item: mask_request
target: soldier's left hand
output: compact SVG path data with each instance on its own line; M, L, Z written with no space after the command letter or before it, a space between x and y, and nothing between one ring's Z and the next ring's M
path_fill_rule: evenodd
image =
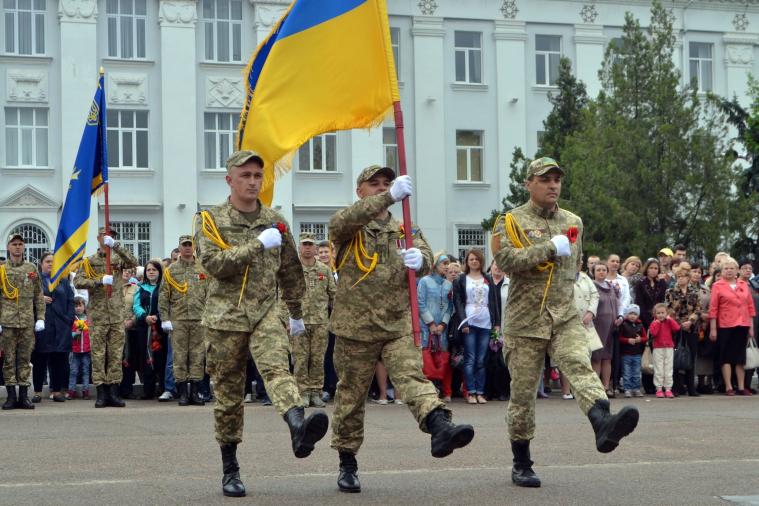
M400 252L403 257L404 265L408 268L417 271L423 266L423 256L421 252L418 248L410 248L408 249L404 249Z
M301 334L305 332L305 325L303 319L295 319L289 318L289 332L290 336L296 336Z
M111 236L105 235L103 238L103 244L108 247L111 248L115 245L115 241Z
M45 328L45 324L44 320L37 320L35 324L35 332L39 332L44 330Z

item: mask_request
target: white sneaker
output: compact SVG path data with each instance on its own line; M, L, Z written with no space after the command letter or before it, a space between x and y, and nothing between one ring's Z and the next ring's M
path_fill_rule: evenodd
M167 402L173 400L174 398L173 394L169 391L165 391L159 396L158 401L161 402Z
M565 400L570 400L574 399L574 398L573 394L569 393L567 394L563 394L562 397Z
M246 394L244 398L244 403L252 403L254 402L253 395L251 394Z

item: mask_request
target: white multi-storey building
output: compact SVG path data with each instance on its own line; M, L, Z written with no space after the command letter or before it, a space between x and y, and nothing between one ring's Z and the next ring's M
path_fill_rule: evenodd
M222 201L227 194L223 161L231 150L238 115L243 102L244 64L287 6L285 0L3 0L0 36L0 235L20 229L32 257L53 246L58 220L100 66L106 70L111 218L123 241L143 259L169 254L180 234L189 233L194 211ZM620 35L625 10L647 23L651 2L642 0L388 0L393 47L396 57L405 120L409 167L418 184L411 211L435 250L461 251L472 246L485 246L487 237L478 224L508 191L508 167L514 145L535 153L561 54L570 58L577 75L594 95L599 89L597 74L606 44ZM323 239L330 214L355 200L355 179L361 168L374 163L395 164L397 150L391 122L381 129L330 133L313 139L299 150L291 173L277 183L275 202L297 231L311 231ZM696 78L701 89L746 100L747 74L756 71L755 55L759 37L759 6L744 0L665 0L674 15L677 38L676 62L686 80ZM93 215L102 220L102 204L93 203Z

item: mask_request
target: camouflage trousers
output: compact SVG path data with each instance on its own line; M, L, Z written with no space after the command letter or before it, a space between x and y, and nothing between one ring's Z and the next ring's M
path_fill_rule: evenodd
M294 374L301 393L321 391L324 381L324 359L328 341L327 324L306 324L306 332L292 338L292 342L294 366Z
M173 329L171 333L171 340L173 355L173 372L177 382L182 383L189 381L200 381L204 375L204 349L203 338L204 330L199 320L179 320L172 321Z
M333 432L331 447L337 450L356 454L362 444L364 436L364 426L365 404L377 362L382 359L399 397L407 404L422 431L427 432L426 417L432 411L438 408L448 409L439 399L435 388L422 372L422 359L421 350L414 345L412 335L380 342L367 342L336 336L334 352L334 362L338 379L332 423Z
M246 377L246 364L249 351L264 381L266 390L274 406L280 415L284 415L289 409L302 405L296 382L289 370L289 342L287 334L279 319L276 307L268 311L264 317L256 324L252 332L228 331L206 328L206 353L207 369L213 380L216 403L214 408L215 428L215 438L220 443L238 443L242 441L243 427L243 400Z
M530 337L504 336L504 355L511 377L511 394L506 419L510 440L530 440L534 437L535 427L535 405L536 395L544 365L544 356L548 353L569 382L573 393L583 413L587 414L597 399L607 399L603 385L591 366L585 333L578 317L564 324L554 327L550 340Z
M12 386L16 385L25 386L30 386L29 378L31 373L31 356L35 343L35 336L33 331L33 327L15 328L7 326L3 328L0 340L0 349L2 349L5 357L3 365L3 376L6 386Z
M99 324L94 320L90 331L92 374L92 381L94 385L109 384L119 384L122 379L122 366L125 331L122 323Z

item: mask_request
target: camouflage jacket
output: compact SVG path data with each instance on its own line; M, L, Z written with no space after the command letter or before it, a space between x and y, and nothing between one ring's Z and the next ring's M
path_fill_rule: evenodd
M205 274L197 261L187 262L180 257L177 261L170 265L165 271L159 294L159 313L163 321L200 320L203 313L206 299L208 282ZM166 270L177 284L182 285L187 284L187 291L182 293L171 286L166 279Z
M15 265L9 259L0 269L5 268L10 290L12 286L18 289L18 299L7 299L0 285L0 326L12 328L24 328L33 326L35 322L35 314L37 319L45 320L45 306L40 276L34 264L24 261Z
M138 261L128 249L123 247L111 249L111 273L113 280L110 299L107 295L107 287L102 284L102 278L106 272L106 254L100 250L89 258L90 265L97 275L93 278L88 278L83 265L78 268L74 283L75 287L81 289L88 289L89 299L87 308L89 316L95 325L102 324L116 324L132 317L131 311L127 312L123 299L123 288L122 270L137 267Z
M336 288L335 280L329 267L317 260L313 266L303 266L306 288L306 292L302 302L304 318L304 322L310 324L324 324L328 323L328 307L332 306L334 299Z
M303 272L292 234L289 228L282 238L282 247L265 250L257 236L264 230L278 223L286 224L284 218L277 212L260 204L256 219L250 221L227 201L208 210L215 223L221 238L231 247L222 249L208 238L203 231L200 215L195 216L195 231L194 242L199 263L209 277L206 302L201 323L211 329L250 332L269 310L276 310L278 285L292 318L302 319L301 302L305 289ZM239 304L246 267L249 271L241 300Z
M412 331L406 269L399 251L403 246L401 240L401 224L391 216L386 222L377 221L375 217L394 203L387 191L378 195L367 197L336 213L331 219L329 225L329 234L337 249L337 264L339 271L336 296L330 320L330 330L337 335L361 341L375 342L411 335ZM362 239L367 255L379 254L375 270L358 283L365 274L357 265L353 249L349 247L358 233ZM429 273L433 260L432 253L420 230L413 229L413 246L421 250L424 258L423 266L416 274L421 277ZM362 257L362 263L367 266L372 262Z
M500 248L495 254L496 265L510 276L510 283L506 313L503 324L503 330L506 335L550 339L553 325L563 323L578 317L574 299L574 290L576 263L582 254L582 240L583 226L580 217L558 207L553 211L542 210L529 202L510 212L521 227L532 245L517 249L504 231L503 219L499 221L495 231ZM556 248L550 240L555 235L566 235L570 227L578 227L577 241L571 245L571 257L555 258ZM550 270L539 271L536 267L547 260L555 264L543 312L541 306Z

